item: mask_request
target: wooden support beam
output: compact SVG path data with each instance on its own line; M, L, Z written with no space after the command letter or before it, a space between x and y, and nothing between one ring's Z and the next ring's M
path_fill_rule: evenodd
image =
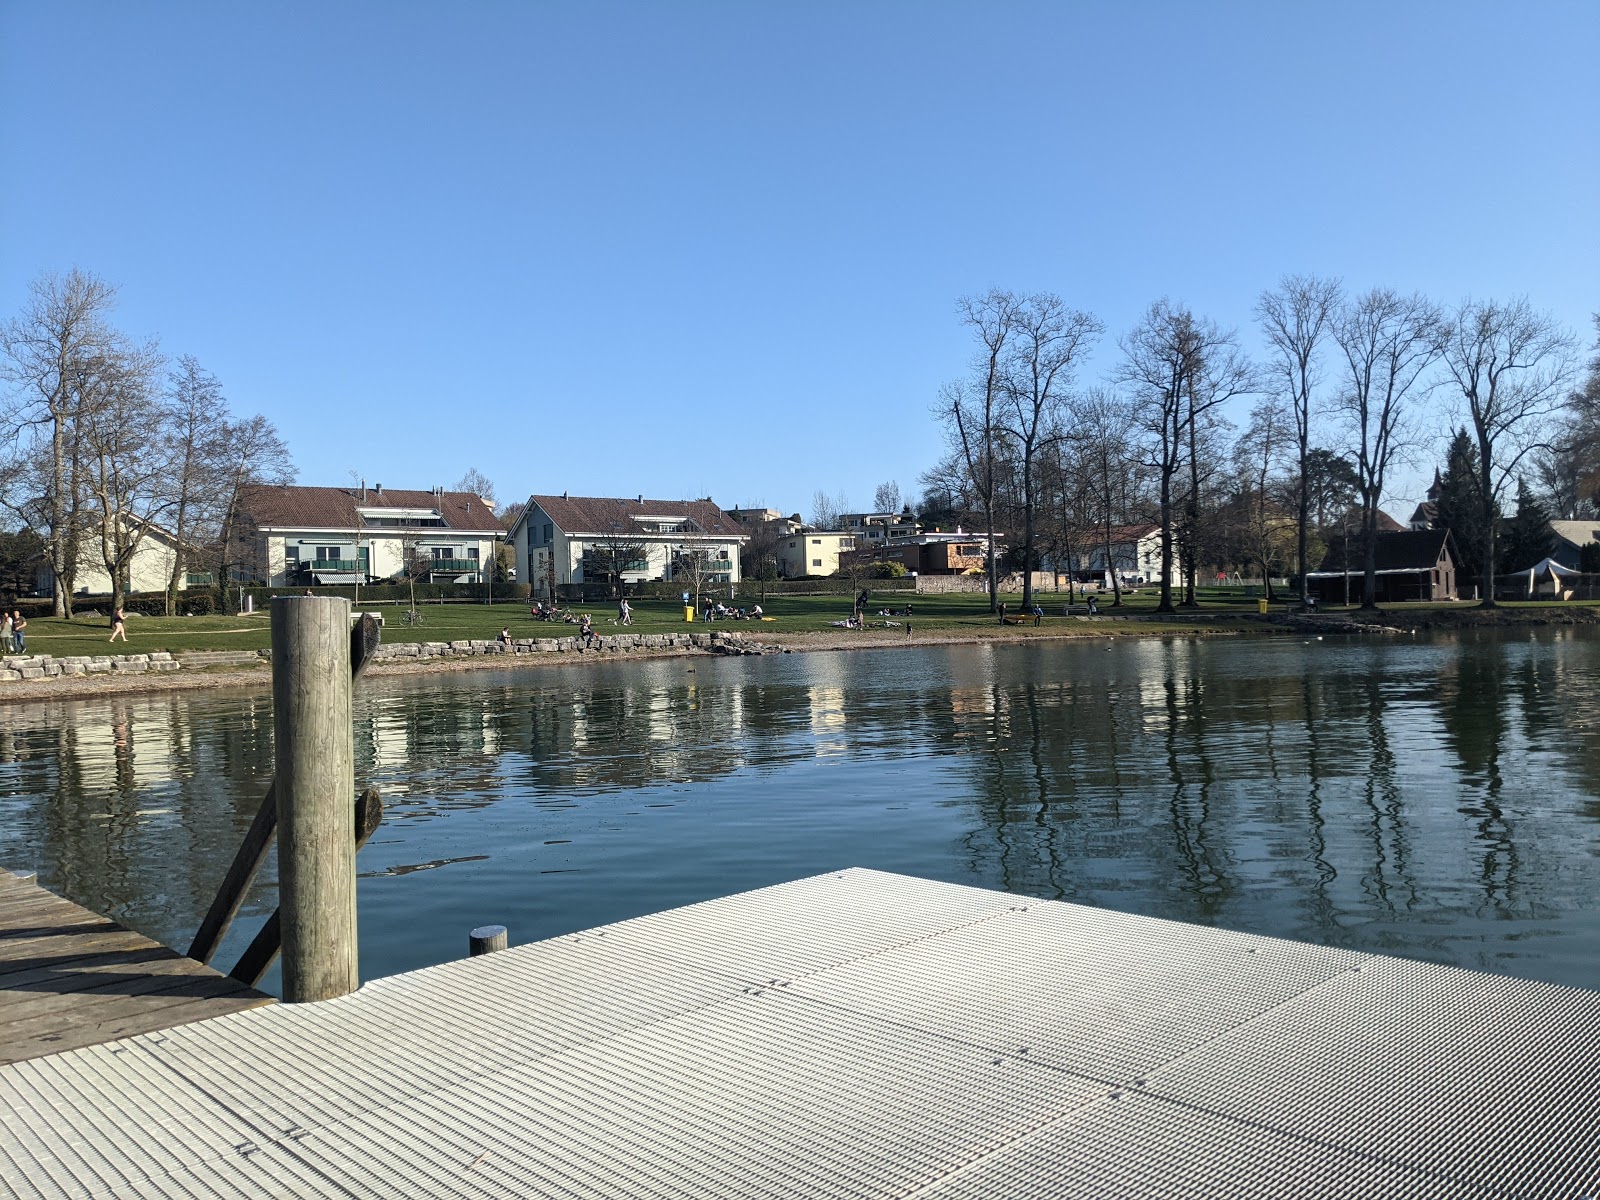
M217 893L190 946L186 956L204 963L210 962L244 899L273 842L278 816L276 784L270 784L250 828L232 862ZM350 636L351 682L356 681L373 658L381 640L381 628L369 612L352 625Z
M252 987L257 985L281 950L281 925L278 910L274 910L240 958L230 973L231 978ZM382 818L382 805L377 788L368 787L357 799L355 806L355 826L356 848L358 852L377 828Z
M271 600L275 781L279 812L278 858L283 967L283 999L291 1004L345 996L359 987L353 833L348 802L354 767L349 601L340 598L288 596Z

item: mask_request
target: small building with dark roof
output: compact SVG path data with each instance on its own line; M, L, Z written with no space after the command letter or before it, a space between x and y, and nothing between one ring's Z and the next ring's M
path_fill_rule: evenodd
M630 583L681 578L686 554L698 561L699 582L724 585L738 581L740 550L750 531L710 500L662 500L645 498L580 497L563 495L532 495L508 535L514 546L519 579L526 579L536 597L551 597L553 588L588 583Z
M1376 603L1457 600L1455 548L1449 530L1380 531L1375 535ZM1347 594L1352 604L1362 602L1365 564L1363 539L1354 537L1334 543L1316 571L1307 575L1308 591L1322 603L1343 603Z

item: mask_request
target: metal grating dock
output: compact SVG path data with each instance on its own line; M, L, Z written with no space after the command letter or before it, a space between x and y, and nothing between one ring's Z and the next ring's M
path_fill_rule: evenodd
M372 982L351 997L316 1005L277 1005L0 1067L0 1185L16 1197L410 1197L822 1198L1387 1197L1582 1197L1600 1195L1600 994L852 869Z

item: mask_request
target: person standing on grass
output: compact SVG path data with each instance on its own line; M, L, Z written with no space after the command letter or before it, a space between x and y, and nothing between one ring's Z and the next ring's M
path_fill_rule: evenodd
M24 653L26 644L24 631L28 623L19 609L13 609L11 621L12 629L12 644L14 653L20 654Z
M9 610L0 610L0 649L11 646L12 620Z
M119 605L114 612L112 620L112 632L109 641L114 642L120 636L126 644L125 616L123 608Z

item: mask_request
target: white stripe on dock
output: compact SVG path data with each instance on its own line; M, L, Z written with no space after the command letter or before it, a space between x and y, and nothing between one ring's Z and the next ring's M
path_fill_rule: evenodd
M687 1197L1095 1198L1108 1197L1581 1197L1600 1193L1600 993L1220 931L854 869L376 981L341 1001L263 1008L0 1068L0 1189L21 1197Z

